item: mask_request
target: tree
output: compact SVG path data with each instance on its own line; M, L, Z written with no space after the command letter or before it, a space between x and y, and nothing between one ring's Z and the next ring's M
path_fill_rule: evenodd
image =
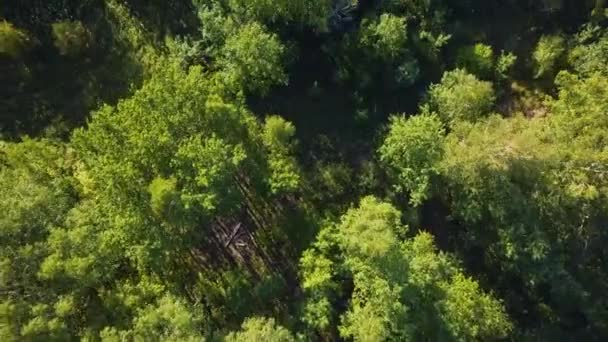
M230 8L237 13L248 18L273 23L282 21L299 25L311 27L319 31L326 31L328 21L332 8L332 1L328 0L316 0L312 1L302 0L281 0L277 1L265 0L230 0L229 3Z
M517 56L511 52L502 51L496 62L495 71L495 75L498 80L503 81L509 78L509 74L517 61Z
M227 38L219 57L218 63L224 69L219 77L227 80L230 89L243 89L249 92L258 92L265 95L273 85L282 85L287 83L287 77L283 71L282 62L285 50L275 34L269 33L259 24L254 22L246 25Z
M557 67L559 67L560 60L565 51L565 39L559 35L553 35L549 36L542 36L539 41L533 53L533 57L535 64L535 78L539 78L545 76L554 75Z
M576 35L576 45L568 51L568 64L578 73L582 75L589 76L597 72L608 75L608 69L604 62L608 56L608 33L596 26L586 26Z
M608 228L608 37L605 0L510 0L506 1L454 0L0 0L0 285L0 341L343 341L608 340Z
M360 34L360 43L363 48L368 50L372 54L376 55L380 60L391 61L402 56L406 49L406 45L408 38L407 33L406 20L405 18L386 13L381 15L375 20L364 19L361 25L362 27Z
M382 9L399 16L405 17L412 30L412 43L418 53L429 61L437 62L440 50L450 40L451 35L445 33L445 27L450 9L445 1L430 1L418 0L412 1L394 0L384 1L380 5Z
M158 300L155 304L150 304L146 305L142 308L137 308L138 312L132 323L132 327L127 330L120 330L108 327L103 330L100 335L102 341L113 342L128 340L163 341L175 342L182 341L200 341L204 339L201 333L201 314L185 303L181 300L170 295L165 295Z
M341 284L340 280L343 272L342 264L335 226L330 224L322 228L317 235L316 240L308 249L303 252L300 262L301 285L306 294L306 300L303 310L302 319L306 325L323 336L335 336L334 330L337 325L337 313L335 309L336 301L340 296Z
M13 341L38 338L65 338L72 329L78 328L74 319L75 313L71 308L69 295L64 297L62 287L55 284L40 281L37 274L43 261L49 250L47 239L54 227L62 224L76 200L71 171L74 162L73 153L64 144L49 140L35 140L26 138L21 143L0 143L0 210L3 214L0 218L0 319L1 324L0 335L4 340Z
M408 118L393 116L390 123L390 130L379 150L380 160L393 169L397 175L396 187L410 193L410 203L417 206L429 197L432 186L432 180L438 173L436 166L443 156L443 145L445 137L445 130L439 118L434 114L422 114Z
M547 118L526 119L522 117L505 119L495 116L475 124L461 123L448 136L444 158L439 167L446 185L444 199L449 202L453 217L466 228L456 235L456 245L463 255L470 255L475 250L483 251L483 263L471 261L474 266L489 270L502 269L496 280L497 286L515 281L522 284L519 289L509 287L505 296L518 299L512 300L515 312L519 311L518 300L531 297L539 306L533 317L541 321L551 318L555 324L568 324L581 333L588 331L593 335L604 329L601 325L586 326L572 320L566 312L577 312L591 322L604 311L585 299L595 286L583 275L593 271L596 279L604 279L604 272L596 268L593 248L586 247L591 240L600 241L604 239L597 222L605 205L601 199L604 170L595 163L605 159L603 153L596 149L604 128L604 120L593 115L602 112L603 100L599 78L582 82L575 77L564 74L559 78L561 89L558 100L553 103L553 114ZM551 336L551 331L561 331L558 326L551 324L530 332L535 335ZM551 299L544 297L547 287L551 289ZM530 317L525 315L517 319L530 322Z
M313 250L304 254L302 264L305 268L304 285L310 295L322 295L311 302L314 308L333 299L318 300L326 296L331 296L334 276L330 269L342 270L352 279L353 287L347 311L341 314L340 336L364 341L418 339L422 338L467 340L505 337L511 331L511 325L500 302L481 291L476 283L464 277L461 270L449 255L437 252L431 236L422 232L412 239L407 239L408 228L401 224L401 213L391 205L370 196L362 199L359 207L351 209L342 217L335 230L324 230ZM324 254L337 247L342 256L331 262L341 266L328 267ZM319 261L312 262L310 253L320 253ZM338 244L335 248L326 243L333 240ZM333 232L336 238L327 238ZM449 322L448 326L443 326L442 322ZM460 302L465 297L467 301Z
M247 342L266 341L289 342L295 341L295 339L289 331L276 323L274 319L272 318L253 317L245 320L242 325L240 331L231 333L226 336L225 340L229 342Z
M52 31L55 47L59 50L60 54L65 56L76 57L88 48L92 41L91 34L80 21L71 22L69 21L63 21L52 24Z
M462 48L457 52L456 63L458 67L466 70L470 73L482 78L486 78L491 75L494 67L494 53L491 46L480 43L470 46L466 46Z
M363 18L358 31L346 33L344 39L339 42L340 46L333 54L340 64L339 77L343 80L353 78L360 88L368 88L365 92L372 92L371 85L376 82L390 82L384 86L410 86L417 81L421 71L419 63L412 49L408 35L408 29L405 16L401 16L390 13L383 13L377 16L371 16ZM391 79L386 79L387 74Z
M15 59L19 57L32 45L32 41L28 34L23 30L16 28L14 25L7 21L0 21L0 55L6 55Z
M295 191L299 187L300 179L300 173L298 169L297 162L292 155L293 149L293 143L292 139L295 134L295 128L292 123L288 122L278 116L270 116L266 118L263 130L263 140L265 145L269 152L269 165L271 173L270 178L270 185L272 193L287 193Z
M478 120L490 112L494 104L495 96L492 84L489 82L479 80L474 76L461 69L458 69L444 73L440 83L432 85L429 90L427 102L431 111L436 112L439 116L449 127L460 121L474 121Z
M167 61L164 70L158 72L129 98L122 101L115 107L105 106L95 113L88 127L75 131L71 143L80 159L75 172L76 185L80 190L80 201L63 222L51 230L48 239L48 251L38 273L45 282L66 282L69 290L90 292L91 301L82 302L79 310L91 313L82 319L94 321L106 313L109 317L93 327L92 334L97 333L107 327L104 337L139 336L149 330L167 333L166 339L194 338L194 330L183 331L181 324L191 325L182 298L163 300L164 292L150 296L148 303L159 300L158 306L127 308L124 315L116 317L107 312L122 311L113 307L106 311L106 291L116 291L116 285L131 279L139 280L149 275L162 278L168 289L178 293L194 286L187 274L195 261L192 250L209 242L209 248L217 248L210 227L219 216L239 215L247 209L253 210L250 200L263 201L271 189L270 153L265 150L263 126L245 109L242 103L223 93L223 88L204 76L199 66L184 70L174 61ZM134 323L127 331L122 328L125 321ZM197 273L194 279L204 279L205 273ZM171 310L179 313L177 317L165 314ZM217 256L226 251L215 250Z

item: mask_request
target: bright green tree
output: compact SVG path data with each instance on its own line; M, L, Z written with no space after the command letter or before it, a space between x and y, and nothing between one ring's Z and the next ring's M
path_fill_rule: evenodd
M269 32L261 25L257 23L251 23L240 28L226 39L225 45L221 49L218 62L224 71L218 76L226 81L231 90L242 89L251 92L267 93L272 86L287 84L287 77L283 69L283 57L285 49L275 34Z
M492 84L489 82L479 80L474 76L461 69L458 69L444 73L440 83L431 86L428 93L428 104L431 110L437 113L442 120L451 127L458 121L476 121L488 114L492 109L495 100L495 96Z
M268 0L229 0L228 4L232 10L241 15L249 18L272 23L281 21L298 25L309 26L319 31L323 31L327 30L327 24L332 8L332 1L328 0L316 0L312 1L304 0L280 0L276 1Z
M129 340L182 342L191 342L204 340L201 331L203 330L201 326L201 313L196 311L192 307L181 300L170 295L166 295L157 300L155 304L149 304L137 309L137 315L133 320L131 328L127 330L119 330L115 328L105 328L100 335L102 341L111 342L115 342Z
M590 250L583 253L581 249L592 240L604 238L597 220L606 204L602 198L605 187L604 168L600 166L606 158L602 145L606 121L596 114L603 112L602 77L583 80L563 73L558 79L561 88L559 98L552 105L553 116L530 120L520 117L506 119L495 116L473 125L464 123L455 128L447 140L444 160L440 164L440 172L445 181L445 199L449 199L452 215L467 228L456 236L457 245L463 255L467 255L473 249L480 248L485 251L482 265L487 269L502 269L501 275L495 281L500 284L520 278L524 286L520 289L508 289L509 296L516 298L536 298L541 314L540 320L552 319L556 323L570 321L567 312L578 311L592 321L604 312L597 304L586 301L588 291L593 292L595 287L584 274L593 274L595 279L605 279L604 271L598 269ZM551 288L554 298L559 298L559 305L545 299L537 284L545 284ZM549 334L552 329L560 329L554 324L531 334ZM603 329L601 324L594 323L594 332ZM586 258L579 258L580 253L588 254ZM568 260L578 260L574 265Z
M589 76L596 72L600 72L604 75L608 75L608 70L605 61L608 56L608 33L596 26L586 26L576 37L576 45L568 51L568 61L577 73L584 75Z
M37 273L49 249L47 239L51 231L58 225L62 224L77 198L71 173L75 155L63 144L54 141L26 139L22 142L14 143L0 142L0 211L3 213L0 218L0 323L0 336L3 340L14 341L27 339L64 338L70 334L70 330L78 328L70 294L65 292L59 284L41 282Z
M12 58L17 58L23 54L31 45L31 39L25 31L17 28L8 21L2 20L0 23L0 55L6 55Z
M550 36L542 36L537 44L532 56L535 63L535 78L538 78L549 75L554 75L557 70L555 69L559 67L560 60L564 54L565 50L565 39L559 35L552 35Z
M231 333L226 336L225 341L230 342L249 342L266 341L289 342L295 341L295 339L289 331L283 327L277 324L273 318L252 317L245 320L242 325L240 331Z
M364 197L357 208L350 209L341 219L335 229L323 230L313 249L305 253L302 262L304 287L309 295L309 315L316 309L328 313L327 305L333 301L336 294L333 270L341 270L342 276L350 276L354 286L347 311L341 314L340 335L344 338L350 338L359 341L398 340L427 338L462 340L500 338L507 336L511 330L511 325L500 302L480 289L478 284L464 276L452 257L437 251L429 233L421 233L412 239L407 239L408 227L401 225L401 214L396 208L373 197ZM339 258L327 259L331 250L342 254ZM319 253L316 262L309 253ZM323 325L312 325L316 330ZM317 319L312 322L320 323Z
M394 116L391 120L389 132L379 150L380 160L390 166L395 171L397 178L396 185L398 189L407 191L410 195L410 202L414 205L419 205L430 196L433 178L437 176L438 172L436 166L443 156L443 145L445 137L445 132L442 122L435 114L422 114L408 118Z
M391 61L403 55L407 47L407 42L408 38L407 33L406 18L384 13L374 20L364 19L361 25L360 42L362 48L367 50L382 60Z
M495 75L498 80L505 80L509 78L509 74L517 61L517 56L511 52L502 51L496 62L495 69Z
M300 173L298 167L297 162L293 156L293 137L295 133L295 128L292 123L288 122L278 116L270 116L266 118L263 133L263 140L265 145L269 152L269 167L271 171L270 180L271 191L274 193L289 192L295 191L299 187L300 179Z
M91 313L82 319L95 321L91 332L94 336L104 329L104 337L139 336L149 330L166 332L166 339L198 338L191 327L188 305L178 294L186 287L193 287L192 279L204 279L206 273L191 275L194 262L192 250L211 238L209 228L218 216L237 215L246 207L253 211L251 197L258 203L269 199L272 179L272 148L266 149L265 138L277 132L266 134L263 126L244 107L243 103L225 94L223 87L204 75L199 66L184 71L178 63L167 59L164 69L155 74L131 97L120 102L114 107L106 106L95 112L88 126L75 132L71 143L79 160L74 169L75 186L79 191L80 202L69 213L64 221L51 229L48 238L48 251L37 275L46 282L66 282L72 290L87 289L94 300L81 302L78 311ZM105 297L115 286L131 279L138 281L149 275L163 279L167 291L157 292L140 305L133 307ZM281 141L281 134L275 134L274 148L287 148L288 141ZM178 321L165 314L164 310L175 310ZM281 121L287 132L293 132L293 126ZM288 152L281 149L282 157L289 159ZM117 317L105 312L125 312ZM170 300L161 299L170 294L177 296ZM126 321L132 328L122 329ZM284 189L274 189L279 196ZM152 303L158 306L145 306Z
M457 52L456 61L458 67L462 68L479 77L486 78L491 75L494 65L494 53L491 46L481 43L476 43L478 44L463 47Z

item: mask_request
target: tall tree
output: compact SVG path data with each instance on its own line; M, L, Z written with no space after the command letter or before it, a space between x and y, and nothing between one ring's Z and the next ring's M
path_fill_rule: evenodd
M438 175L437 164L443 157L443 146L445 138L445 131L442 123L436 114L422 114L407 118L394 116L391 120L390 129L379 151L381 161L390 166L394 171L398 180L395 182L397 189L409 192L410 202L414 205L419 205L430 196L433 185L433 179Z
M461 69L458 69L444 73L440 83L432 85L428 92L428 105L431 111L436 112L443 121L450 126L461 120L474 121L478 120L489 113L492 109L495 101L495 96L492 84L489 82L479 80L474 76Z
M304 285L313 300L308 310L321 309L320 304L333 302L333 298L322 299L318 294L332 296L332 281L337 275L331 271L335 267L322 267L331 259L331 250L337 247L343 256L335 260L353 283L352 293L345 292L349 297L349 308L341 314L340 336L365 341L416 339L422 338L468 340L506 337L512 328L500 301L483 292L476 282L464 276L461 269L451 256L437 251L429 233L420 233L413 238L406 238L409 229L401 224L401 214L396 208L373 197L364 197L357 208L350 209L341 219L334 230L336 247L326 243L328 237L322 236L311 253L319 253L318 260L311 263L309 253L302 259L304 270Z
M63 144L47 140L36 140L27 139L18 143L0 143L0 210L3 214L0 219L1 246L0 251L0 337L8 341L42 338L65 338L71 331L79 328L77 314L71 304L71 294L65 292L61 283L48 283L41 280L38 275L41 264L49 252L50 247L47 240L52 231L65 220L68 212L75 203L77 199L71 172L75 162L74 153Z

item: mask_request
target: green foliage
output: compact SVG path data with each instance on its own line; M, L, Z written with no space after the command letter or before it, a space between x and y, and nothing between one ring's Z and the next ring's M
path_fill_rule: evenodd
M170 215L172 209L179 200L176 189L176 180L174 179L155 178L150 184L148 188L151 197L150 204L154 213L161 217Z
M241 15L250 18L272 23L282 21L311 27L319 31L326 31L328 19L331 12L332 4L332 0L280 0L276 1L270 0L229 0L228 4L232 10Z
M233 178L237 173L238 168L247 156L241 145L232 145L226 141L211 134L211 138L204 138L200 135L193 136L185 140L178 148L173 164L179 177L186 182L182 190L180 198L186 208L197 207L205 211L212 212L222 206L219 201L233 200L237 189L234 189ZM220 191L221 195L215 192Z
M266 118L263 130L263 140L266 147L269 151L269 165L271 173L269 182L273 193L286 193L295 191L299 187L300 181L300 174L297 162L292 154L293 150L293 143L292 139L295 134L295 128L292 123L286 121L279 116L270 116Z
M295 341L399 341L606 340L608 336L608 268L606 260L608 197L608 93L605 0L566 1L328 0L138 0L20 1L0 3L0 131L0 211L0 341ZM394 116L414 109L418 115Z
M232 17L227 16L219 6L206 7L206 6L199 9L198 14L200 25L201 42L205 47L205 52L211 55L218 55L228 36L233 35L238 29L236 22Z
M191 307L175 297L168 295L161 298L154 304L149 304L139 309L136 318L133 320L131 329L125 330L119 330L115 328L107 328L102 331L100 335L102 341L113 342L129 340L181 342L182 341L200 341L204 339L201 333L201 313L196 311Z
M362 19L359 30L346 34L343 40L333 43L341 45L333 48L329 51L338 62L340 67L336 72L341 81L349 80L364 90L363 95L372 91L370 87L377 82L383 82L384 87L412 86L418 79L421 73L421 68L408 35L408 28L406 24L406 17L388 13L384 13L377 16L366 17Z
M510 52L502 51L496 62L495 71L496 76L498 80L505 80L509 78L509 74L513 67L517 61L517 56Z
M401 226L400 221L401 213L395 208L389 204L381 202L377 199L370 196L362 199L358 208L349 210L342 218L339 230L340 245L349 256L365 259L369 259L380 258L386 255L394 248L397 241L397 234L404 235L407 228Z
M418 295L428 300L435 301L434 308L423 306L428 310L437 310L443 327L438 327L426 326L424 320L420 325L429 330L424 332L421 336L447 336L451 339L461 341L494 339L507 337L512 331L513 327L506 313L502 302L482 290L477 282L464 275L452 257L438 251L434 244L433 237L427 233L419 233L416 237L405 243L402 248L404 252L411 260L409 264L412 274L410 282L417 287Z
M535 64L535 78L540 78L540 77L553 75L559 70L555 70L560 67L560 60L566 50L565 43L565 39L559 35L552 35L550 36L542 36L537 44L532 56Z
M428 93L428 104L431 110L437 113L442 120L447 124L451 126L460 121L476 121L488 114L492 109L495 100L495 96L492 84L489 82L479 80L474 76L461 69L458 69L444 73L440 83L431 86Z
M379 150L380 160L394 169L397 175L397 185L398 189L402 188L410 193L410 203L415 206L419 205L430 196L432 184L432 178L437 175L436 164L442 159L445 131L442 122L435 114L422 114L407 119L403 117L391 117L390 130Z
M608 103L606 100L606 86L608 78L598 73L587 78L583 78L575 76L566 72L562 72L557 77L556 82L559 88L558 100L552 103L552 109L555 115L555 119L563 130L556 132L568 134L564 136L559 135L562 142L572 142L571 138L579 141L584 142L587 147L601 151L605 146L605 142L602 135L602 131L606 126L608 122L604 114L608 108ZM582 136L580 132L586 132Z
M295 341L295 339L289 331L276 323L274 319L270 318L253 317L245 320L241 326L241 330L237 332L233 332L226 336L225 341L232 342L249 342L266 341L289 342Z
M274 33L268 33L259 23L252 23L244 26L227 38L218 61L224 70L220 77L224 78L228 85L237 89L241 88L249 92L258 92L265 95L273 85L287 84L287 77L282 66L285 49Z
M60 54L65 56L76 57L88 49L92 41L92 38L90 33L84 25L79 21L63 21L52 24L52 32L55 47L59 50Z
M335 308L336 301L339 297L341 284L339 280L342 273L336 229L335 225L327 225L320 230L315 241L310 248L304 251L300 259L301 286L306 295L302 316L303 322L310 328L323 336L331 336L337 324L338 317Z
M608 57L608 34L598 27L592 26L587 26L577 35L577 45L568 51L568 62L574 69L578 73L582 75L589 76L596 72L600 72L604 75L608 75L608 69L605 62Z
M83 169L94 199L90 204L103 216L104 233L95 221L100 218L87 214L83 222L94 221L83 226L91 238L110 239L106 244L113 248L115 243L123 244L122 248L129 250L126 257L139 269L153 268L159 271L166 268L173 258L170 251L181 253L191 245L198 218L210 219L220 210L228 211L237 207L242 195L235 180L247 158L255 155L256 136L260 130L250 116L238 105L225 102L217 95L209 80L205 81L199 67L186 72L168 60L164 73L158 73L132 97L119 103L117 107L105 107L95 114L87 130L78 130L72 139L84 162ZM150 213L168 210L167 206L180 209L179 215L159 216ZM91 259L92 266L106 267L104 257ZM110 249L107 256L111 260L119 256ZM247 147L255 149L248 152L242 144L248 140ZM98 248L94 254L107 251ZM195 103L186 99L199 98ZM91 253L85 250L76 253ZM61 252L57 257L68 254ZM168 198L174 199L167 203Z
M331 260L323 256L317 256L311 249L304 252L300 261L303 279L302 288L309 293L310 298L307 303L304 312L303 320L310 326L320 331L327 329L332 322L332 305L327 297L330 295L331 291L336 289L337 285L333 280L334 272L331 268L335 265Z
M290 122L286 121L279 116L270 116L266 118L264 129L263 138L266 145L273 149L283 149L290 150L292 143L292 139L296 133L295 126Z
M396 80L400 83L409 86L413 85L419 78L421 72L419 63L413 59L409 59L411 60L406 60L403 64L399 65L397 69Z
M400 225L400 212L387 203L383 203L373 197L367 197L362 199L359 207L348 211L342 218L338 228L338 240L344 252L346 266L352 273L354 288L348 311L342 316L340 330L341 336L365 341L384 340L391 338L406 338L409 332L407 325L407 307L400 299L403 277L396 268L399 262L395 254L399 249L397 234L404 234L407 228Z
M390 61L402 56L405 51L408 38L407 33L406 18L384 13L375 20L364 19L361 25L362 27L360 34L360 43L364 49L368 50L382 60Z
M529 120L519 117L508 119L493 117L476 125L462 124L449 136L441 172L446 181L453 214L469 228L460 238L465 256L476 245L485 250L484 263L487 269L499 268L513 277L525 273L524 287L518 291L512 290L510 295L519 298L533 298L543 305L541 320L552 318L552 322L570 321L566 313L572 310L584 312L587 317L597 317L597 306L585 302L586 295L594 286L584 274L595 268L592 255L584 261L578 258L579 250L591 236L599 238L597 221L602 215L595 211L605 206L600 194L605 190L604 169L598 167L606 157L603 148L605 120L596 115L604 111L603 78L599 76L583 81L571 75L561 73L559 99L552 103L551 117ZM561 304L546 300L537 284L546 284ZM551 326L537 333L544 334L557 327ZM576 266L565 260L579 260ZM604 277L599 270L597 280Z
M456 63L458 67L466 70L471 73L483 78L488 77L492 73L494 65L494 53L491 46L479 43L474 45L461 48L458 52L456 58Z
M453 212L471 227L475 227L481 229L468 237L471 242L483 243L493 239L498 239L494 252L509 258L526 259L532 262L540 260L546 255L547 243L539 227L540 223L534 212L535 208L529 197L535 189L534 185L542 186L544 182L538 173L538 164L527 160L532 160L530 153L541 153L534 131L526 129L526 123L523 117L507 121L494 116L475 125L462 124L449 136L446 146L446 157L442 162L442 173L458 193L452 200ZM493 229L486 228L491 221Z
M70 297L63 297L57 302L61 289L39 281L37 274L42 261L48 252L46 240L54 227L62 223L76 199L70 174L73 158L72 153L62 144L48 140L36 140L27 139L19 143L10 143L0 142L0 211L3 213L0 218L0 320L2 327L0 331L2 339L12 341L37 338L64 338L74 326L72 319L75 314Z
M343 163L325 163L319 162L313 166L313 174L311 177L312 184L308 185L314 189L313 199L317 200L321 202L334 201L339 202L339 198L348 197L352 196L352 191L354 191L353 184L355 177L350 166Z
M443 312L448 330L453 331L453 336L458 336L457 340L466 341L481 338L483 339L491 337L487 332L496 332L499 334L506 335L511 331L512 327L509 322L505 320L504 309L499 302L487 294L481 292L478 285L475 281L460 274L456 274L453 278L450 285L445 287L446 297L439 310Z
M0 55L6 55L15 59L20 57L32 44L29 35L24 31L15 27L12 23L2 20L0 23Z
M452 35L445 33L446 18L449 11L450 10L445 1L435 1L417 0L413 1L393 0L381 2L382 8L392 13L403 16L408 20L408 23L417 23L413 37L413 44L421 55L427 60L434 61L438 60L441 48L447 44Z
M184 261L207 230L200 231L219 215L239 211L246 196L260 192L255 198L262 199L265 188L270 187L262 127L239 103L227 102L220 95L222 88L215 88L214 80L205 79L199 67L184 71L172 61L167 61L165 71L158 73L130 98L122 101L115 107L107 106L95 113L87 129L78 130L73 136L72 143L80 159L75 175L83 197L60 226L52 228L48 240L48 254L40 267L39 276L46 281L72 281L86 288L100 289L126 276L163 275L164 279L182 279L180 275L188 263ZM200 329L182 298L166 300L157 295L151 298L160 302L155 306L126 310L125 319L132 319L132 328L125 330L119 324L104 330L104 338L148 338L152 336L170 340L197 339ZM79 310L92 310L92 303Z
M144 77L148 78L155 68L163 62L158 60L160 53L155 47L158 43L154 39L152 35L124 2L115 0L105 0L104 4L108 14L108 18L112 26L112 34L118 42L117 47L124 48L127 50L118 52L131 56L138 62L137 66L144 70L133 70L127 69L129 80L137 80L137 78L142 76L137 74L142 72ZM81 41L86 35L78 35L76 42ZM75 33L81 30L76 28Z
M335 274L331 271L341 269L352 277L354 287L347 311L342 314L339 332L342 337L365 341L417 339L422 338L467 340L505 337L511 330L511 325L500 302L481 291L476 283L464 277L450 256L437 252L431 236L426 233L418 234L415 238L403 240L408 229L400 223L401 214L396 208L373 197L364 197L358 208L350 209L341 219L335 230L322 230L314 248L304 253L301 261L304 272L303 286L309 295L308 313L316 314L312 320L316 329L323 328L327 323L320 314L327 313L327 304L336 294ZM343 257L334 261L328 260L324 255L338 247ZM341 267L331 266L339 262L343 263ZM315 252L320 254L315 261Z
M499 81L503 81L508 79L512 68L517 60L517 56L510 52L503 51L496 57L491 46L481 43L477 44L460 48L457 53L456 58L456 65L470 73L475 75L480 78L485 79L489 79L493 78Z

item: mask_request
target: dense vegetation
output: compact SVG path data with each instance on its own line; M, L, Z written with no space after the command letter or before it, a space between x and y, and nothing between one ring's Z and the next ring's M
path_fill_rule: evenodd
M0 4L0 341L377 341L608 340L608 101L608 11L604 0L116 0L2 0Z

